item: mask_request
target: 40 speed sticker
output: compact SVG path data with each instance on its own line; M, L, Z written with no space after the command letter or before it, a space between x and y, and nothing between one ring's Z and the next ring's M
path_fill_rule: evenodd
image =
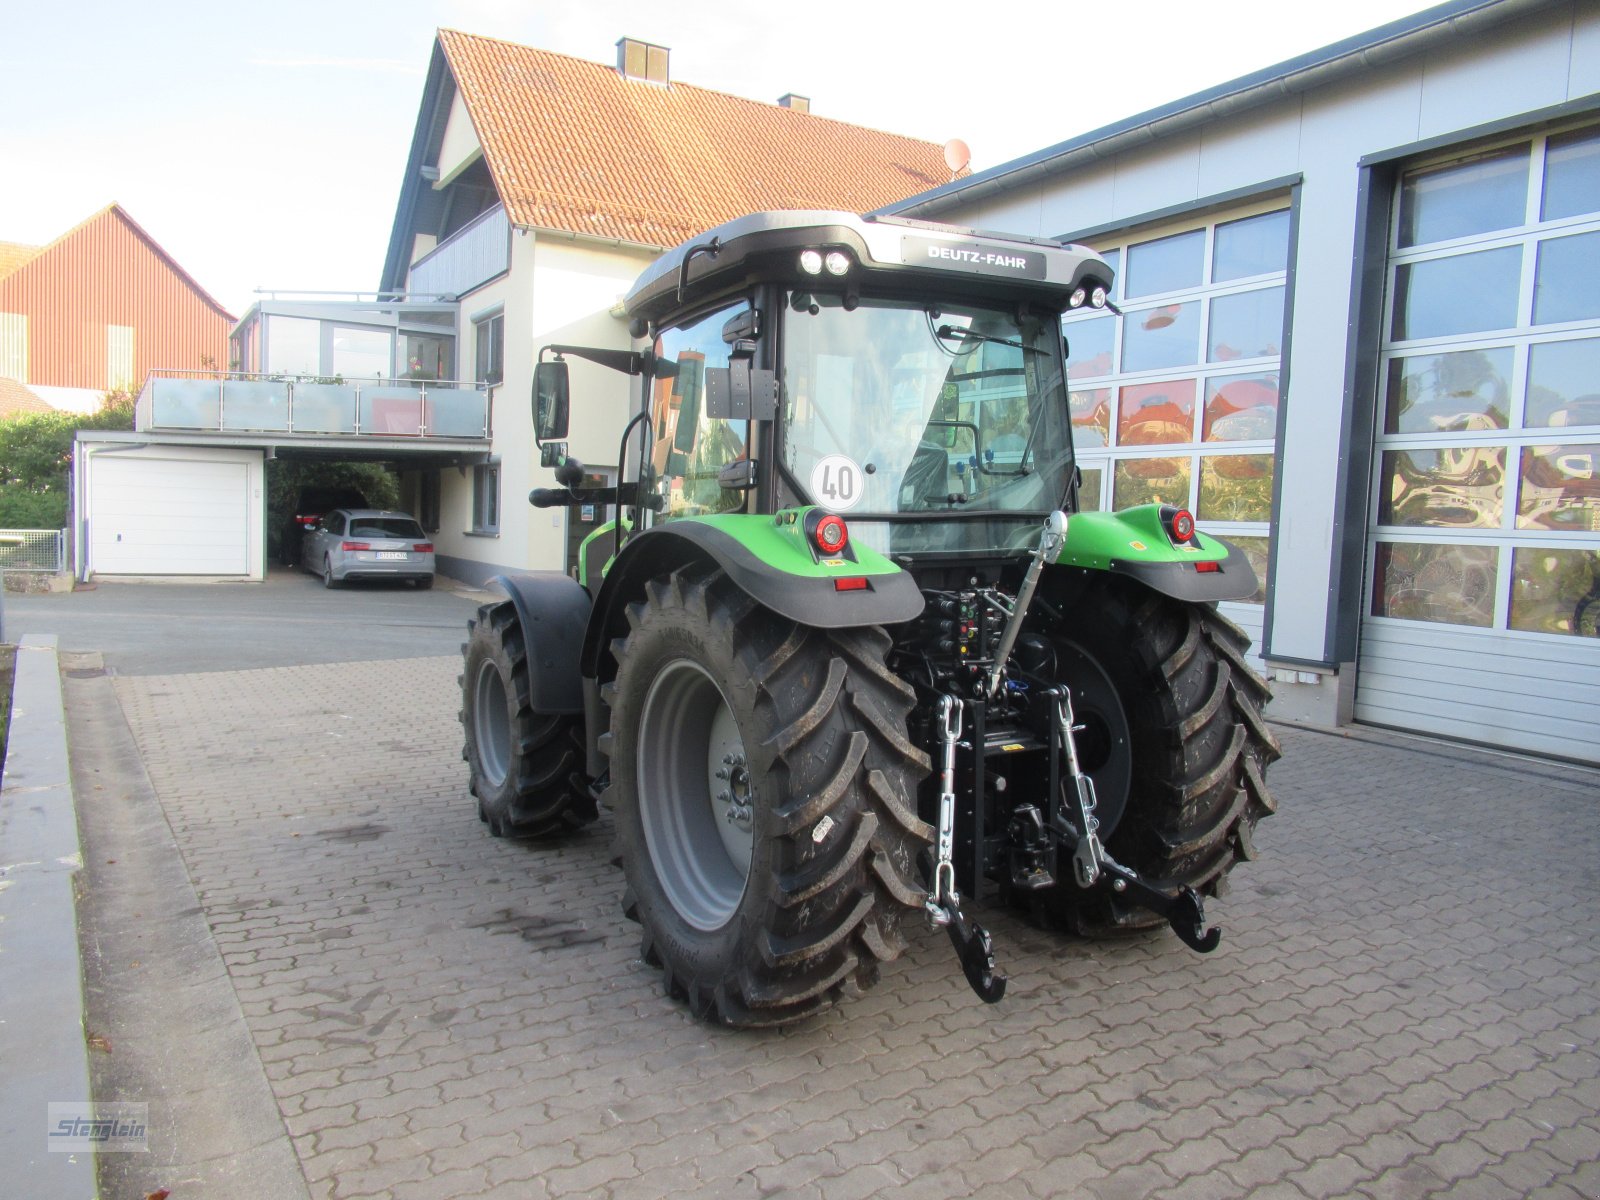
M862 498L864 477L861 467L851 458L842 454L833 454L824 457L815 464L810 475L810 493L814 502L831 511L844 512L856 506Z

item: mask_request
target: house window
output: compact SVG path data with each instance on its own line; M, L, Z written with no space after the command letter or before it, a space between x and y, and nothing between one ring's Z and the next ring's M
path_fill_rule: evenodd
M1289 210L1278 201L1165 236L1102 241L1102 255L1117 272L1122 314L1089 313L1064 320L1074 440L1083 477L1078 506L1092 511L1160 501L1190 508L1205 528L1233 541L1250 557L1261 585L1249 604L1264 601L1276 443L1289 242Z
M472 532L479 534L499 534L500 467L499 463L490 463L474 467L473 484L473 521Z
M503 380L504 314L500 312L474 323L475 337L475 382L499 385Z
M28 382L28 357L27 318L26 314L0 313L0 377L11 379L24 384Z
M135 331L133 327L117 325L107 325L107 390L126 392L132 391L135 385L134 370Z

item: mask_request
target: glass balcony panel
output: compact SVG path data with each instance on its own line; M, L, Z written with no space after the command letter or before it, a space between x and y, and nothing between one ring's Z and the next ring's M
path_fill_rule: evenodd
M1189 503L1192 466L1189 456L1176 457L1123 459L1115 463L1113 481L1113 507L1117 510L1149 503L1168 503L1186 507Z
M426 393L426 427L429 435L441 437L481 438L486 436L487 393L477 389L427 388Z
M229 380L222 385L223 397L221 428L229 430L260 431L285 431L289 429L288 383L275 381Z
M1372 615L1377 616L1488 628L1492 625L1498 570L1497 547L1454 543L1380 543L1376 549Z
M1558 427L1600 425L1600 338L1534 344L1531 348L1527 408L1524 425L1531 426Z
M1522 449L1517 521L1518 528L1600 533L1600 443L1528 446Z
M360 427L364 434L384 436L420 436L422 431L423 397L421 389L393 387L363 386L360 390Z
M293 395L293 428L296 433L355 433L356 389L346 384L294 384Z
M1118 445L1164 445L1188 443L1194 440L1194 418L1196 382L1193 378L1127 386L1120 389L1118 428Z
M1528 548L1514 551L1509 628L1516 630L1594 638L1600 636L1600 550Z
M1271 518L1274 460L1270 455L1212 454L1202 457L1199 490L1197 518L1202 521L1266 522Z
M1399 245L1403 248L1515 227L1524 223L1527 193L1529 146L1524 144L1486 154L1470 162L1421 170L1407 175L1401 187Z
M1510 246L1401 265L1396 270L1393 333L1394 340L1439 337L1517 326L1518 285L1521 272L1522 248Z
M1276 435L1280 382L1278 374L1215 378L1208 381L1204 417L1203 440L1210 442L1248 441L1271 441Z
M220 391L219 380L209 380L173 378L155 378L151 380L152 390L151 427L159 429L196 429L213 430L218 428Z
M1503 445L1386 451L1381 456L1379 524L1455 528L1499 528L1504 495L1506 450Z
M1385 430L1386 434L1449 432L1501 429L1507 428L1513 352L1510 347L1417 356L1392 360L1389 365Z

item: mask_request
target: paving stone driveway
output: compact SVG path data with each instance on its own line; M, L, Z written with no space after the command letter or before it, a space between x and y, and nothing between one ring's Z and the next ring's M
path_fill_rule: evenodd
M1600 1194L1600 828L1596 774L1368 736L1360 741L1290 730L1274 780L1282 811L1258 835L1261 856L1213 913L1226 928L1222 949L1203 959L1168 937L1103 945L1063 940L987 911L1012 987L995 1009L972 997L942 935L926 934L866 998L784 1034L731 1034L692 1023L637 960L637 929L619 915L620 873L607 864L608 827L552 850L488 838L465 794L453 657L115 680L117 693L177 839L314 1197L874 1196L913 1184L919 1196L1230 1197L1593 1197Z

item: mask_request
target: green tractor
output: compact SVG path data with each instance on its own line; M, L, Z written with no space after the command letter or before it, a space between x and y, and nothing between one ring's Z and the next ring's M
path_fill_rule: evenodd
M615 506L616 517L582 543L576 578L553 572L502 576L508 600L480 609L463 654L464 751L481 817L495 836L546 837L583 826L605 802L613 812L628 915L642 925L642 957L697 1017L739 1027L799 1021L874 983L916 918L947 928L971 987L988 1002L1005 991L989 935L963 911L963 897L1023 904L1041 921L1084 935L1167 924L1198 952L1218 944L1201 908L1238 860L1251 858L1255 822L1274 808L1263 771L1280 752L1261 715L1269 689L1243 658L1249 640L1214 605L1252 595L1258 585L1246 557L1173 505L1078 513L1061 314L1110 305L1111 268L1088 248L892 218L828 212L762 212L732 221L665 255L642 275L625 302L641 351L547 345L535 369L535 420L544 462L561 486L531 493L535 507ZM639 405L622 434L617 485L584 488L585 468L566 453L571 357L637 376Z

